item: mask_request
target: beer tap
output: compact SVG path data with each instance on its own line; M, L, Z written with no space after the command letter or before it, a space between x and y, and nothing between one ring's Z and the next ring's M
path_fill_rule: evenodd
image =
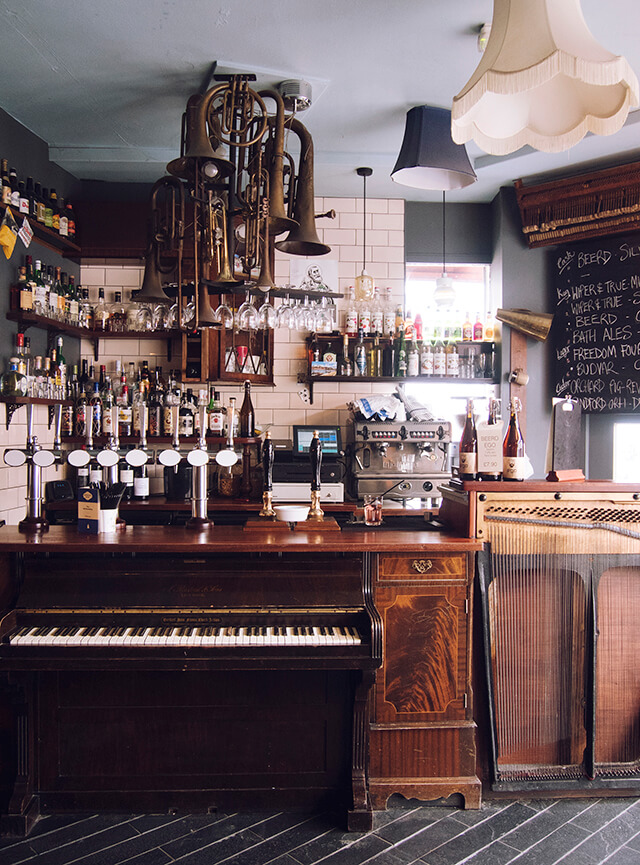
M200 432L197 446L187 454L187 460L193 468L191 501L192 507L192 515L186 526L193 529L204 529L214 524L207 516L207 467L209 459L206 442L206 415L207 407L205 402L198 406L200 426Z
M27 509L25 518L17 525L21 532L46 532L49 528L49 524L43 514L42 507L43 500L42 489L42 469L52 465L60 457L59 447L55 444L60 441L61 405L54 406L54 447L57 451L43 450L33 432L33 404L27 404L27 435L24 449L7 449L4 453L4 463L11 467L27 466Z
M272 517L276 515L272 505L273 489L272 479L275 450L270 431L266 431L265 435L265 439L262 447L261 460L263 472L263 506L258 515L262 517Z
M179 449L179 406L175 405L170 407L172 415L172 423L173 435L172 446L161 451L158 456L158 462L165 467L172 467L176 473L177 468L182 459Z
M309 449L312 476L311 485L311 503L308 520L323 521L324 517L324 513L320 506L321 486L322 445L320 440L318 431L314 430L312 439Z

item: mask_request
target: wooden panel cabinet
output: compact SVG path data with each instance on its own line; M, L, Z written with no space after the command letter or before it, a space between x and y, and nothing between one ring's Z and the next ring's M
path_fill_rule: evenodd
M472 715L471 670L471 605L473 562L471 553L425 555L380 555L374 585L375 604L383 620L383 666L378 674L371 709L370 744L370 791L374 809L383 809L392 793L427 800L461 793L467 807L480 807L481 787L476 774L475 726Z

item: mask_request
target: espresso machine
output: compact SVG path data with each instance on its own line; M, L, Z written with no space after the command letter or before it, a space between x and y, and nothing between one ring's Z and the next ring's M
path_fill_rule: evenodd
M367 421L355 420L352 426L352 439L349 449L349 491L353 498L362 499L365 494L384 495L387 502L396 501L404 504L410 499L427 499L431 507L434 497L439 497L437 487L451 477L451 423L443 420Z

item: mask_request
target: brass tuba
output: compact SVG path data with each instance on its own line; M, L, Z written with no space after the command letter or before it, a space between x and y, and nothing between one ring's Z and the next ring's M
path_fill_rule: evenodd
M298 227L298 223L286 213L284 198L284 144L285 114L284 103L280 94L273 90L260 91L261 97L271 97L276 103L276 117L269 119L269 123L273 128L271 143L269 185L269 229L271 236L278 236L286 231L290 231Z
M291 230L285 239L276 243L275 247L284 253L305 256L325 255L332 250L329 246L321 242L317 234L315 224L314 190L313 185L313 144L311 136L302 123L295 117L291 116L286 119L285 124L295 132L300 140L300 152L298 172L295 187L295 197L293 205L293 217L299 226Z
M182 122L181 141L181 156L168 163L167 170L171 175L193 181L199 160L204 177L209 181L220 180L230 175L234 169L234 164L221 153L219 145L216 153L213 148L210 135L207 129L207 111L204 107L206 98L215 91L222 91L222 86L213 89L203 96L196 94L189 98ZM210 105L210 99L205 105Z

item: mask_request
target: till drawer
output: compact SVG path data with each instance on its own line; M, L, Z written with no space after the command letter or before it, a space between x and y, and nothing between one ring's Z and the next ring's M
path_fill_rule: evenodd
M403 581L443 580L466 581L467 572L466 567L466 557L462 554L402 554L398 555L381 555L379 561L378 582Z

